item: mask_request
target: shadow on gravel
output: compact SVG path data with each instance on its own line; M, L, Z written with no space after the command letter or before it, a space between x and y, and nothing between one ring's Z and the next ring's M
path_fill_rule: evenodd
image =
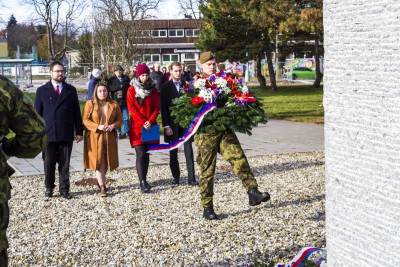
M253 172L256 173L266 173L264 172L271 173L276 173L289 171L312 167L320 166L325 164L325 162L323 161L312 161L314 162L306 161L296 161L294 162L278 164L268 164L263 166L252 168Z
M230 213L220 214L220 218L226 218L231 216L234 217L240 215L247 214L251 213L255 211L259 211L265 209L271 209L280 208L288 206L296 206L296 207L300 206L304 204L310 203L323 200L325 199L325 194L320 195L316 196L306 199L301 199L289 201L282 202L275 204L271 204L270 201L269 201L265 203L261 203L259 206L246 209L247 210L238 211ZM325 216L324 212L323 214L319 214L311 218L312 217L308 218L311 220L318 221L324 220Z
M276 204L272 204L268 207L275 208L279 208L289 206L297 206L318 201L324 200L325 198L325 194L321 194L323 195L314 196L310 198L306 199L300 199L289 201L280 202L280 203Z
M274 173L284 172L288 171L295 170L312 167L320 166L325 164L325 162L323 161L312 161L314 162L306 161L296 161L294 162L278 164L267 164L263 166L256 167L252 167L253 174ZM233 175L233 170L231 165L226 164L221 166L217 169L216 175L219 174L224 175L227 173L232 173Z

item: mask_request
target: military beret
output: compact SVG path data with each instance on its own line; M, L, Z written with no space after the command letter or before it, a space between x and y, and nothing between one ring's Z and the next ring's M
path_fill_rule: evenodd
M213 54L209 51L202 53L200 57L200 63L203 64L208 61L215 58Z

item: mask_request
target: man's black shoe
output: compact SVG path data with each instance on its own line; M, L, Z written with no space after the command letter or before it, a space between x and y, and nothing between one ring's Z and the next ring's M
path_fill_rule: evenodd
M217 220L218 218L218 217L215 213L213 209L213 206L208 206L210 207L204 208L203 217L208 220Z
M198 183L195 179L192 179L188 180L188 185L195 186L199 185L199 181Z
M178 179L174 178L171 183L173 184L171 185L179 185L180 181L179 182L179 177Z
M118 139L125 139L126 138L126 134L122 134L118 136Z
M270 196L268 192L259 192L257 188L253 188L248 192L249 198L249 205L251 206L255 206L261 204L261 202L265 202L269 200L270 200Z
M53 190L49 189L46 189L45 193L45 197L49 198L52 197L53 197Z
M60 193L63 198L67 199L71 199L72 197L72 195L68 192L64 191L66 192L62 192Z
M146 181L144 181L140 183L140 188L142 193L148 193L150 191L151 187L151 185Z

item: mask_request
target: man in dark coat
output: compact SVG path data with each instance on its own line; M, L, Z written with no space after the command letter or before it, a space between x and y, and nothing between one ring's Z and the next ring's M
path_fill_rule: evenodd
M154 71L150 73L150 77L153 81L155 83L156 87L160 93L161 84L162 85L164 83L164 79L163 74L160 70L160 65L159 63L155 63L154 66Z
M88 93L86 99L91 100L93 99L93 94L95 86L101 81L101 79L102 71L98 69L93 69L92 74L92 76L89 82L88 87Z
M193 75L190 70L188 66L186 65L185 64L182 75L182 79L184 82L188 82L193 79Z
M123 133L120 126L117 130L118 138L121 139L126 138L129 130L129 114L126 101L128 88L130 87L130 78L123 74L124 70L120 65L116 65L114 69L115 75L110 78L108 82L113 100L117 101L121 109L123 122Z
M182 65L178 62L173 62L171 65L171 72L172 78L161 86L161 95L160 99L161 107L162 124L164 128L164 138L165 142L170 143L178 140L186 132L178 124L174 122L174 118L171 114L170 108L174 99L180 96L180 89L184 82L181 79ZM192 145L193 140L190 140L184 143L184 149L188 174L188 185L198 185L198 183L195 179L194 164L194 159ZM170 150L170 167L173 177L172 184L179 184L180 175L180 171L178 159L178 149Z
M64 67L61 62L56 61L50 64L50 70L51 80L47 83L37 89L34 107L41 117L42 116L45 122L47 135L48 136L47 145L42 154L44 162L45 180L45 185L46 189L45 196L49 198L53 196L53 191L55 187L55 171L56 163L58 163L59 179L59 190L61 195L67 199L71 199L70 190L69 170L70 162L70 158L74 139L79 143L83 138L83 129L80 108L76 88L65 82Z

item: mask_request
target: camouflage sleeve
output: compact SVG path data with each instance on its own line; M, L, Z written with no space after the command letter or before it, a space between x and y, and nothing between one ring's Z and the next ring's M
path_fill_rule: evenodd
M36 112L30 99L26 96L10 81L4 77L0 77L0 90L2 91L2 95L4 106L0 107L0 114L1 120L9 120L8 124L2 123L15 133L15 137L9 139L3 143L3 150L7 155L12 156L28 158L33 158L41 152L47 143L47 139L44 122L40 116Z

